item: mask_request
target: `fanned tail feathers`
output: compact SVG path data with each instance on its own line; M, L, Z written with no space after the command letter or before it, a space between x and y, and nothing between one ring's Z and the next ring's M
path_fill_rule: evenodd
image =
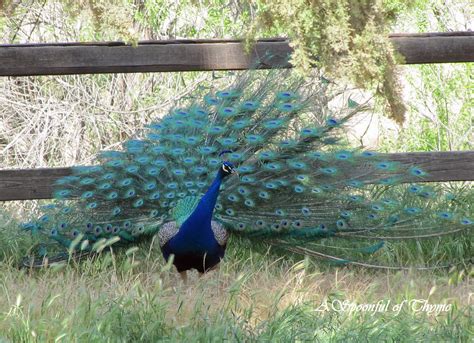
M34 221L24 224L23 228L52 239L67 248L73 243L77 250L90 251L95 243L114 239L123 244L132 243L143 237L155 234L165 222L172 220L183 223L211 182L223 158L237 166L239 177L231 177L224 183L213 217L233 233L279 246L295 252L326 258L338 263L357 263L371 266L370 259L393 241L440 237L444 235L465 232L473 227L473 219L465 212L456 213L452 204L443 209L431 206L440 196L433 187L418 184L400 185L408 180L422 180L426 173L421 168L394 162L375 152L350 148L342 138L344 124L353 116L365 108L351 100L340 108L335 108L329 85L325 82L306 84L284 72L267 71L261 72L254 71L242 74L231 88L206 94L203 100L172 109L170 113L150 124L139 137L124 142L122 151L102 151L95 166L75 167L73 175L57 181L54 195L57 201L45 208L44 215ZM381 263L389 263L381 257Z

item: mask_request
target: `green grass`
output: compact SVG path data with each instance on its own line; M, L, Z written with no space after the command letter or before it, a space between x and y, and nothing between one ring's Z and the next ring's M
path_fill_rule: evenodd
M15 264L31 242L27 237L15 235L18 242L10 246L12 232L16 232L15 223L4 219L4 224L0 230L1 250L9 252L0 258L0 342L126 342L189 341L193 342L250 341L277 342L303 341L338 342L396 342L441 341L466 342L472 338L472 275L461 271L411 272L387 272L366 270L350 267L329 268L315 261L292 256L284 258L263 249L253 249L245 240L231 239L227 255L220 269L201 278L193 273L187 285L183 284L175 271L164 263L156 244L144 243L136 249L104 254L98 258L42 270L18 270ZM450 304L450 310L439 314L416 311L406 303L398 314L392 310L391 306L416 299L427 299L430 304ZM357 304L374 303L388 300L392 303L387 311L376 313L338 310L337 304L347 301Z

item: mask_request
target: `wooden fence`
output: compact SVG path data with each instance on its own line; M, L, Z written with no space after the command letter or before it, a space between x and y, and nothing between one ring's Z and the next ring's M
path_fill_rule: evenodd
M134 47L121 42L67 43L7 45L0 45L0 76L20 76L109 73L198 71L221 70L240 70L254 66L261 57L267 53L276 56L267 64L256 65L260 68L291 67L286 61L288 56L292 51L287 40L277 38L258 41L251 50L250 54L245 54L243 42L236 40L185 40L143 41ZM407 64L474 62L474 32L451 32L449 33L400 34L391 34L390 39Z
M19 76L139 72L233 70L247 69L251 66L255 67L256 61L269 52L273 57L270 63L257 65L257 68L292 67L286 61L287 57L292 51L286 39L269 39L259 41L254 45L249 54L245 54L243 42L235 40L177 40L140 42L136 47L119 42L0 45L0 76ZM392 34L390 38L406 64L469 62L474 62L474 32L450 32L452 33ZM429 175L423 180L427 182L442 181L474 181L474 151L456 152L435 152L387 154L387 159L398 161L403 164L415 164L427 171ZM0 170L0 201L38 199L52 198L52 186L57 179L71 174L71 168L41 168L43 169Z

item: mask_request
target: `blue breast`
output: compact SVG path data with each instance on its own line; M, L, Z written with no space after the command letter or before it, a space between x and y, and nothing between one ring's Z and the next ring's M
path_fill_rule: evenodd
M208 254L218 252L219 245L214 236L210 222L203 227L202 226L198 227L191 222L184 222L179 231L169 242L170 249L174 254L196 252L202 253L207 252Z
M191 269L195 269L202 273L212 268L219 263L224 256L225 252L225 247L220 246L214 237L210 224L208 229L196 228L193 232L192 227L186 229L183 224L178 233L161 248L166 261L173 253L174 257L173 263L179 272Z

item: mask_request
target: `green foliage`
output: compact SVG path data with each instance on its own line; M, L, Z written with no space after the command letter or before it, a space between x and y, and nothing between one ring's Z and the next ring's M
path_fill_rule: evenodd
M295 50L291 62L303 72L307 72L313 65L320 67L333 78L349 80L357 86L366 89L374 89L385 101L389 115L400 124L404 119L405 108L401 100L399 85L396 77L395 66L397 59L392 46L388 39L391 25L399 13L407 10L412 2L403 0L379 1L322 0L316 1L294 0L263 0L260 5L260 10L251 34L252 38L263 33L288 35Z
M388 135L383 136L384 140L381 148L393 151L439 151L472 150L474 140L473 91L472 75L474 71L472 63L458 63L456 64L430 64L405 66L401 68L405 79L406 99L408 110L407 120L402 131L395 140ZM468 23L472 10L469 6L469 1L458 1L420 0L410 13L401 17L397 24L402 31L450 31L463 30Z
M408 116L403 130L397 138L385 137L381 147L394 151L444 151L469 150L473 148L474 134L474 118L472 114L473 102L472 75L474 71L471 64L460 64L454 65L445 64L441 65L426 65L405 67L408 81L413 92L407 101L408 107Z
M27 253L28 249L32 244L32 238L28 235L21 233L19 229L19 225L6 210L0 207L0 269L2 262L8 261L15 263L19 261L20 256Z

